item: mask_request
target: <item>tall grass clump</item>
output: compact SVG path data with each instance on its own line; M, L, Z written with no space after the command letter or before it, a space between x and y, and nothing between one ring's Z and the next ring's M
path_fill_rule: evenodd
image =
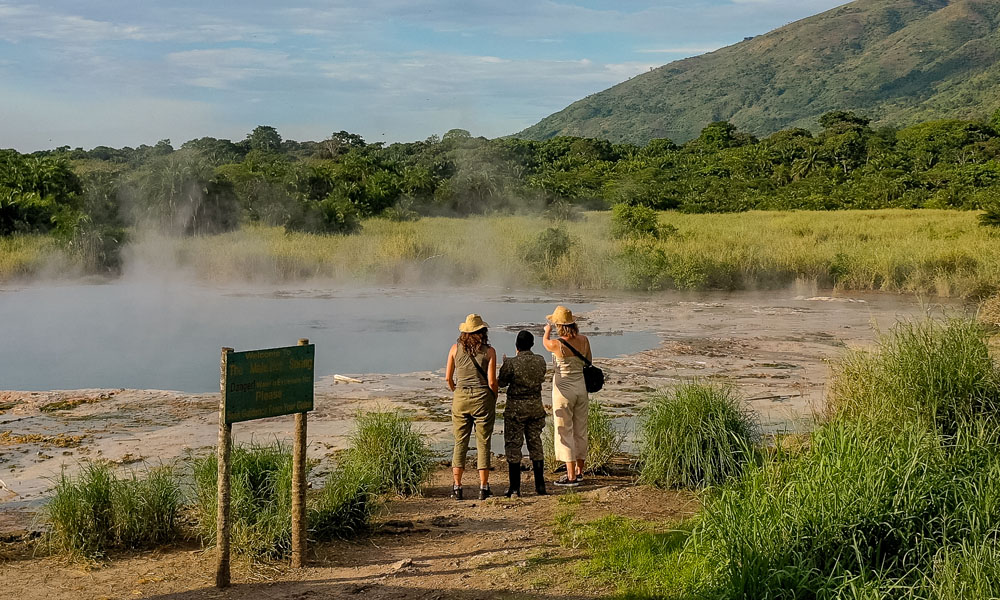
M759 427L752 414L733 387L719 384L687 383L668 391L659 392L650 398L640 417L640 480L644 483L661 487L684 487L695 488L720 484L739 473L760 437Z
M848 351L837 369L831 388L831 410L838 415L875 424L891 425L917 421L933 424L943 433L953 433L959 424L976 416L997 414L1000 409L1000 371L990 355L986 328L970 319L957 318L944 321L927 320L899 322L888 333L880 337L876 349Z
M611 459L620 452L625 439L625 433L615 426L613 416L608 409L596 400L591 400L588 409L588 452L585 465L589 471L600 471L604 469L611 463ZM556 459L554 443L554 428L551 418L548 418L542 433L542 441L545 454L545 461L549 468L556 468L562 463Z
M371 475L349 468L339 467L329 474L323 487L319 492L312 506L308 508L308 526L312 536L318 540L345 539L357 535L369 529L378 501Z
M812 435L808 445L794 452L777 450L745 464L741 473L710 492L690 535L679 551L653 551L637 542L628 547L641 559L619 560L600 568L606 574L625 567L624 581L650 560L658 560L663 568L684 574L680 581L651 591L636 584L630 590L661 597L811 599L859 598L914 599L1000 598L1000 416L991 410L996 365L982 359L982 339L970 319L939 322L906 323L881 338L873 351L849 353L837 370L833 389L838 408ZM598 547L594 556L607 560L611 555ZM847 378L868 377L866 381L843 381Z
M345 468L356 473L364 474L377 493L394 493L405 496L417 494L429 475L432 467L432 455L422 435L413 429L411 421L397 411L376 411L357 415L355 429L350 439L350 445L343 455L342 463Z
M180 489L172 469L162 466L119 479L108 464L89 463L75 477L62 473L56 484L53 496L42 511L50 527L49 541L56 550L76 555L87 556L102 554L111 549L128 549L154 546L171 541L178 535L178 522L182 501Z
M276 442L271 444L234 445L231 456L231 528L232 546L235 552L254 558L278 558L290 553L291 535L291 489L292 453L286 445ZM212 454L194 460L194 474L199 534L204 544L210 545L216 542L218 465L216 456Z

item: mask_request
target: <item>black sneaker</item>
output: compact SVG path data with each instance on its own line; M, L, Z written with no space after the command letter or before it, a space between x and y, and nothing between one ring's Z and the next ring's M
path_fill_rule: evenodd
M451 497L456 500L463 500L463 490L462 486L453 486Z
M580 483L579 479L569 480L567 476L564 476L559 479L553 482L555 485L565 487L579 487Z
M480 500L485 500L492 496L492 493L488 485L486 488L481 487L479 497Z

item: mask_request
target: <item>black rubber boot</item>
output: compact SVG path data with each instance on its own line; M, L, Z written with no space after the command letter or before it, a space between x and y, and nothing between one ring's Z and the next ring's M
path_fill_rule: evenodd
M544 461L538 460L533 462L533 470L535 486L537 495L547 495L547 493L544 476Z
M514 496L520 497L521 493L521 469L520 462L508 462L509 472L509 485L505 497L510 498Z

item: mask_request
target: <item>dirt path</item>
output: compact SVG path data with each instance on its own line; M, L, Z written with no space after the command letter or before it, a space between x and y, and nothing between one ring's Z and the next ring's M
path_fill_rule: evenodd
M449 499L450 485L448 469L437 470L423 497L388 501L377 532L356 541L313 546L310 566L297 572L276 564L255 565L239 564L233 575L235 586L222 592L214 588L214 553L190 545L137 554L115 556L107 563L88 567L59 558L33 558L21 555L0 564L0 597L25 600L149 598L180 600L208 598L263 598L286 599L360 597L375 599L404 598L592 598L607 595L611 589L577 577L573 565L585 555L581 550L561 546L554 532L554 518L562 511L572 511L583 521L614 513L656 521L672 522L695 513L699 504L692 494L635 487L625 478L595 477L573 494L549 485L552 496L539 497L530 492L521 500L456 501ZM494 489L499 492L506 488L495 476ZM526 490L534 489L530 474L524 482Z

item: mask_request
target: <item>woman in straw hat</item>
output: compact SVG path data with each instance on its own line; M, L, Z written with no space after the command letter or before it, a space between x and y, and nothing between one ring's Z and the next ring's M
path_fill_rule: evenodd
M491 436L494 428L498 388L496 351L488 344L487 325L478 314L470 314L459 327L460 335L456 343L452 346L447 360L446 375L448 386L454 392L452 410L453 431L455 439L452 464L454 480L452 497L462 500L462 478L472 429L475 427L480 481L480 499L484 500L491 495L488 479L491 462Z
M554 438L556 458L566 463L567 474L553 483L561 486L574 487L581 484L588 447L588 417L589 399L583 373L585 362L574 353L573 348L588 359L593 360L588 338L580 333L572 312L564 306L558 306L553 313L547 317L543 340L544 347L553 354L554 364L553 391L553 415L555 430ZM550 337L554 325L558 338Z

